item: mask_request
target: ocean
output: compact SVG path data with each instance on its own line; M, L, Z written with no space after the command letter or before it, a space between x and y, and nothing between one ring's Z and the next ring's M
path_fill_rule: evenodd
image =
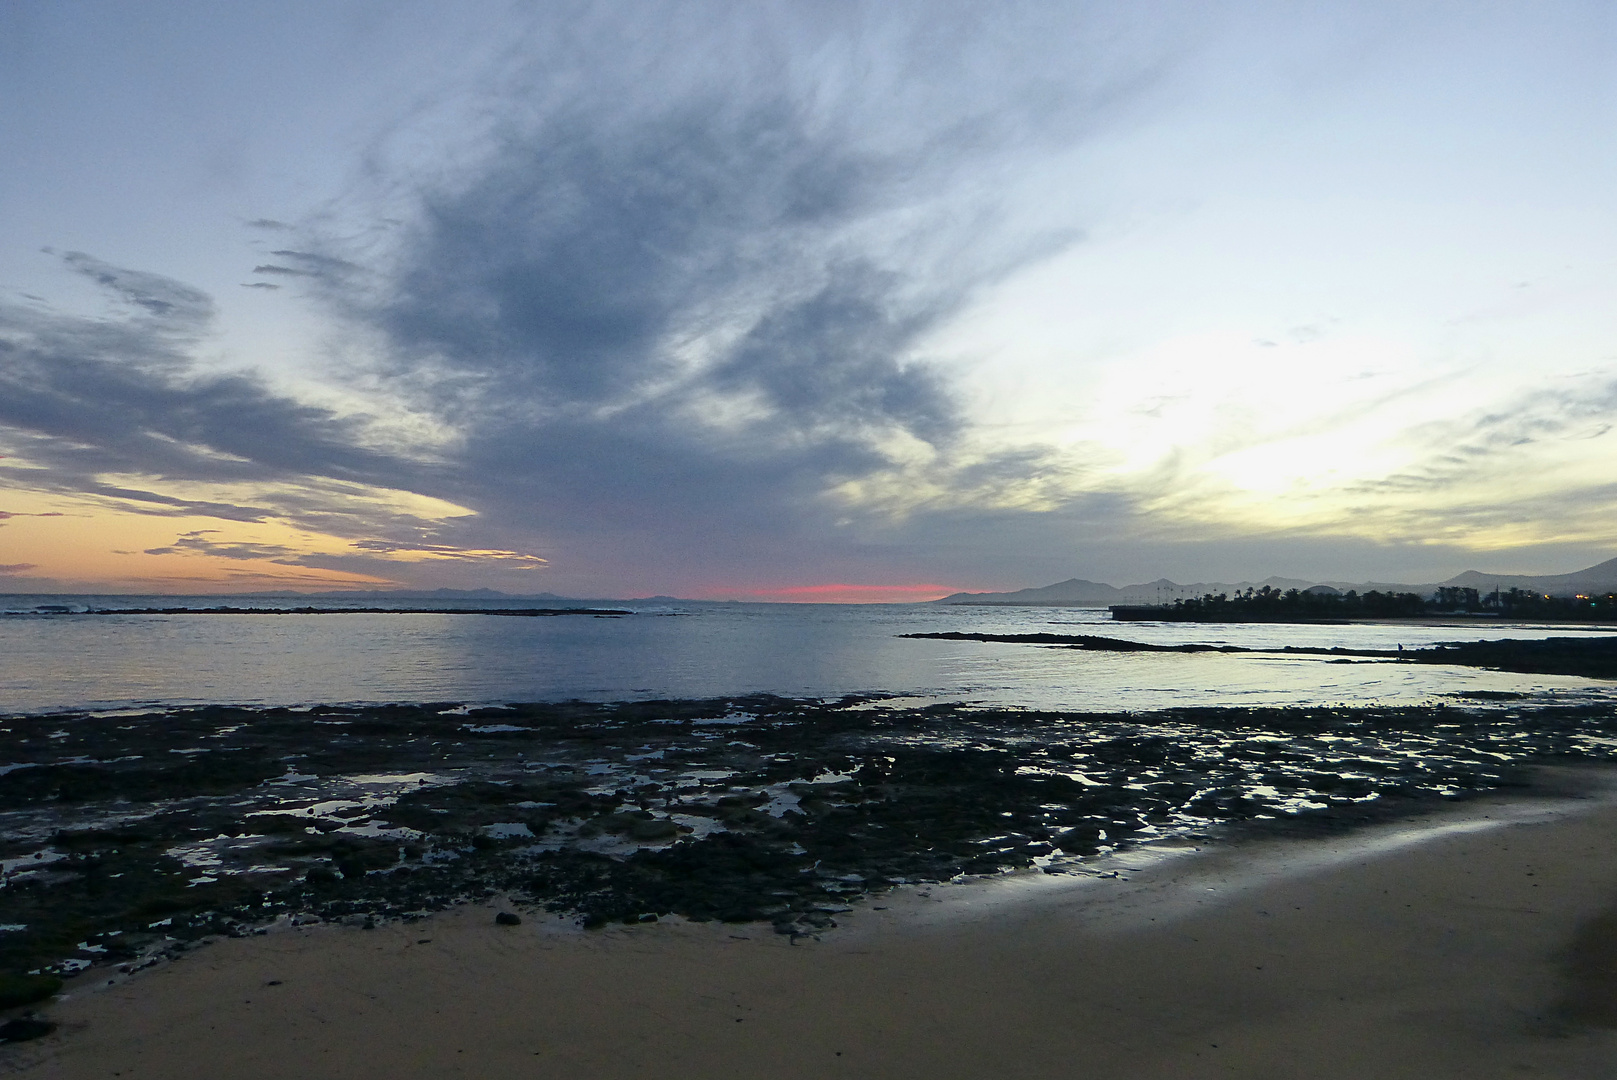
M595 602L630 611L624 616L511 617L477 613L492 608L556 605L557 601L453 601L233 597L0 595L0 713L26 713L221 704L260 706L444 702L471 704L712 698L757 693L827 700L851 694L885 694L913 700L1075 711L1150 711L1178 707L1329 705L1390 706L1508 698L1546 704L1610 700L1610 685L1579 677L1511 674L1472 668L1268 655L1100 653L1019 644L907 639L901 634L946 632L1095 634L1159 644L1199 643L1264 648L1299 646L1387 649L1424 647L1444 641L1590 635L1610 632L1561 626L1323 625L1112 623L1105 609L679 602ZM83 615L85 608L206 607L222 605L259 608L462 607L455 614Z

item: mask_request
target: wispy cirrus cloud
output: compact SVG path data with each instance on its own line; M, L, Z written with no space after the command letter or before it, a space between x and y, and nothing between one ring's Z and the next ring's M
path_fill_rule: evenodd
M241 561L256 561L260 560L285 561L298 553L286 545L241 542L221 542L210 538L219 535L219 530L196 530L178 536L172 544L160 547L145 549L144 553L150 555L164 555L186 553L206 555Z
M1032 142L1061 143L1097 127L1152 84L1160 51L1115 64L1094 53L1094 72L1058 90L1036 73L995 68L998 81L963 85L942 73L983 66L958 37L928 32L906 18L872 33L908 36L892 54L836 40L809 62L800 47L705 27L727 52L709 75L599 48L567 57L559 44L510 80L520 88L473 154L452 170L398 181L388 191L400 225L357 246L308 232L297 269L316 274L315 292L372 343L376 377L457 434L445 497L476 510L492 532L539 537L547 548L609 563L716 568L759 557L857 560L847 522L859 519L878 531L917 513L966 506L1057 505L1067 496L1052 479L1072 465L1036 447L995 445L973 431L969 405L925 343L989 286L1082 240L1069 221L1014 219L1004 201L1005 173ZM906 49L907 59L870 81L891 83L890 97L842 82L841 65L889 67ZM978 15L953 7L939 17L976 25ZM1030 8L1006 15L1027 30Z
M253 268L252 273L283 276L317 276L314 272L273 264L261 264Z
M1588 443L1606 439L1617 427L1617 381L1601 374L1511 395L1508 400L1412 427L1402 437L1416 449L1416 459L1409 467L1365 483L1359 490L1424 496L1457 491L1478 483L1501 484L1511 473L1542 467L1545 459L1568 449L1583 457ZM1604 476L1585 477L1604 487ZM1564 497L1578 498L1575 489Z
M1222 418L1225 425L1171 447L1145 466L1110 478L1117 491L1135 499L1140 536L1222 536L1357 537L1370 541L1466 545L1489 550L1540 543L1594 543L1605 533L1614 502L1602 447L1617 443L1617 387L1605 373L1593 372L1526 389L1510 386L1474 387L1462 370L1381 391L1367 387L1360 400L1309 401L1277 416L1259 406L1249 418L1234 410Z
M112 265L82 252L70 251L61 256L63 262L73 270L102 286L143 315L142 327L149 332L172 340L201 332L208 327L215 315L215 303L205 292L161 275Z
M397 574L407 563L448 562L489 571L505 572L538 570L546 566L546 558L514 551L478 549L462 545L372 538L351 540L335 549L329 543L314 551L285 544L230 539L219 529L199 529L180 534L171 543L142 550L147 556L196 555L239 562L264 562L287 566L302 566L373 575Z

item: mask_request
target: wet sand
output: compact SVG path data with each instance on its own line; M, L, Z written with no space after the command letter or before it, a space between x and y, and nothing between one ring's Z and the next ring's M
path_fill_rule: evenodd
M470 907L370 931L319 926L218 943L99 992L80 983L46 1012L63 1027L47 1040L5 1048L0 1063L42 1078L473 1077L861 1077L1350 1078L1617 1077L1617 802L1610 789L1578 799L1478 801L1425 819L1323 840L1264 841L1172 857L1107 878L1042 877L918 890L859 908L819 942L775 936L766 925L662 923L589 932L534 914L517 927L495 927L490 907Z

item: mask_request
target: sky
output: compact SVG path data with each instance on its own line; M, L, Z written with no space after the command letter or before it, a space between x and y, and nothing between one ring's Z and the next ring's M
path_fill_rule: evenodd
M1440 580L1464 570L1560 574L1617 554L1617 7L1596 3L1287 3L415 2L142 3L0 0L0 590L179 593L435 587L581 595L889 602L1079 578L1101 581Z

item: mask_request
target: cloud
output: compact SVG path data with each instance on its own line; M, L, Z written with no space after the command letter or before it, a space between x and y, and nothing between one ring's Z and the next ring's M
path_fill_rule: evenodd
M1420 460L1412 467L1377 480L1366 488L1388 492L1425 493L1496 478L1513 461L1531 461L1560 446L1600 439L1617 427L1617 381L1600 378L1579 380L1573 385L1552 386L1515 395L1507 402L1417 426L1404 436L1420 448Z
M174 333L205 328L213 318L215 310L212 299L202 291L161 275L114 266L81 252L67 252L61 258L66 265L147 313L152 321L148 325Z
M428 463L385 462L366 475L476 512L416 533L347 530L347 537L546 558L553 574L586 574L601 589L625 572L645 581L716 581L751 564L755 580L860 580L861 567L917 559L927 523L940 514L983 521L978 546L994 547L999 515L1072 505L1073 455L1000 440L974 423L974 405L929 344L980 297L1010 276L1081 241L1080 214L1056 193L1049 162L1126 119L1156 88L1206 18L1188 5L1177 18L1145 22L1100 8L961 4L870 6L850 24L798 6L675 9L582 4L537 10L501 61L387 126L347 196L282 230L287 241L252 270L317 299L340 323L333 336L348 389L436 434ZM286 499L239 498L242 512L280 513ZM332 443L369 446L359 429L334 433ZM790 579L769 568L785 562L816 570ZM298 523L324 528L315 511L299 511ZM940 580L921 568L904 580Z
M37 564L23 563L16 564L0 564L0 576L14 576L21 575L31 570L37 569Z
M1610 460L1617 423L1617 383L1606 377L1592 377L1510 395L1508 400L1413 426L1398 433L1393 445L1405 455L1400 466L1343 486L1339 501L1353 513L1348 528L1431 538L1443 537L1493 548L1554 538L1558 541L1596 542L1607 538L1617 493L1604 462Z
M1491 550L1551 543L1589 546L1608 536L1614 497L1606 462L1617 427L1617 386L1604 373L1557 380L1549 386L1523 389L1478 384L1472 372L1457 370L1437 376L1413 374L1378 389L1369 384L1295 409L1222 410L1221 426L1167 446L1159 459L1109 478L1118 495L1134 502L1133 532L1142 541L1284 537L1299 544L1307 537L1362 538L1379 544L1442 543Z
M764 55L712 83L682 72L623 96L555 92L496 123L479 155L414 187L403 221L380 247L313 236L277 255L320 274L324 300L373 344L376 377L456 435L439 495L476 510L490 534L534 538L569 564L591 559L686 569L759 557L822 559L831 547L851 551L841 519L910 515L918 506L1026 492L1058 468L1036 449L995 447L978 438L950 374L927 355L925 343L993 283L1078 241L1070 225L1012 221L1002 199L1003 173L1041 122L1105 112L1094 100L1053 106L1012 73L974 97L937 74L899 110L814 81L825 74L780 76Z
M253 264L248 289L296 285L338 317L332 343L345 383L320 400L367 400L370 416L314 404L251 372L220 371L212 354L213 298L185 283L75 253L63 258L117 301L110 318L0 306L0 481L149 515L292 525L335 541L306 552L193 529L150 553L317 566L445 565L504 572L566 567L571 574L713 581L753 564L752 580L848 580L876 553L915 550L901 522L976 502L999 510L1044 499L1057 466L1034 449L993 446L973 429L970 405L926 343L990 286L1079 240L1071 221L1018 216L1004 194L1039 154L1087 137L1151 83L1162 49L1115 49L1103 17L1014 4L990 13L965 5L872 10L856 35L793 6L702 11L582 5L539 12L501 69L470 80L464 140L451 155L416 138L443 117L400 117L397 155L381 147L362 170L376 188L294 226L270 217L244 223L284 244ZM781 562L819 567L806 577L775 572ZM628 10L645 29L624 33Z
M488 573L537 569L609 589L620 574L662 590L731 581L809 583L781 593L812 597L815 582L937 582L979 566L1051 559L1065 576L1074 551L1297 525L1244 513L1258 499L1217 469L1243 450L1258 456L1387 406L1386 399L1299 411L1209 407L1205 433L1181 426L1209 397L1164 380L1108 417L1165 444L1155 461L1113 469L1118 442L1018 442L994 429L933 343L1006 278L1082 242L1080 198L1038 171L1061 157L1064 182L1078 174L1072 150L1127 119L1193 37L1193 21L1118 32L1104 13L1025 5L872 9L861 35L825 30L812 8L635 10L640 31L624 33L622 11L607 3L538 16L534 34L513 44L511 66L471 92L463 153L433 155L419 135L443 117L403 117L363 170L373 187L295 227L269 218L247 223L278 234L248 288L294 287L333 314L343 393L396 425L310 403L249 373L218 372L196 362L213 320L212 299L182 283L71 254L68 264L109 290L128 315L104 320L0 307L0 439L22 464L0 463L0 477L156 514L292 524L338 541L313 552L192 530L150 553L390 574L406 563ZM1538 416L1483 417L1382 484L1417 489L1547 433L1553 408ZM1329 326L1318 319L1257 339L1278 369ZM410 493L458 510L402 512L378 492ZM1313 500L1314 521L1339 522L1342 505Z
M98 474L150 475L213 482L321 477L360 481L388 480L400 465L394 457L361 448L364 423L274 392L254 374L198 371L189 349L192 336L206 330L214 308L207 295L159 275L123 270L75 253L65 261L150 314L123 322L0 305L0 424L13 431L13 454L50 467L54 476L68 484ZM126 490L106 493L139 500L152 494Z
M465 512L408 494L430 488L436 465L424 448L388 440L365 415L342 415L274 390L255 373L207 371L193 357L210 330L213 302L198 290L159 275L116 267L76 252L63 260L134 309L120 317L94 317L0 303L0 482L14 488L77 496L115 509L156 516L203 516L246 523L280 519L337 537L438 538L445 516Z
M504 550L480 550L448 544L408 543L376 539L351 541L350 548L357 551L383 554L421 560L447 560L503 569L524 570L538 569L546 566L549 560L533 554Z
M298 553L283 545L255 543L230 542L220 543L208 538L218 534L216 530L198 530L180 535L171 545L143 550L147 555L198 554L240 561L272 560L280 562Z
M304 264L306 268L301 271L278 266L260 267L254 272L265 272L314 275L323 272L327 273L353 271L361 268L356 264L328 254L283 249L270 252L272 255L298 261Z
M224 539L219 529L201 529L180 534L168 545L144 549L143 554L157 556L203 556L237 562L263 563L330 570L370 577L394 578L410 564L450 564L465 569L506 573L543 569L548 561L538 555L508 550L477 549L455 544L373 538L352 540L340 551L307 551L281 544Z
M253 282L249 283L241 283L241 287L259 289L278 290L282 286L267 282Z

